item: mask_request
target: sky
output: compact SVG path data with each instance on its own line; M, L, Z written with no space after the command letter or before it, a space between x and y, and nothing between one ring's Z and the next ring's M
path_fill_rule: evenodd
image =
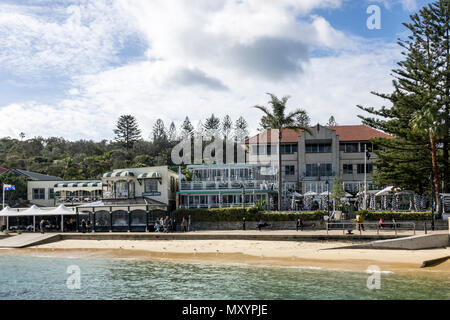
M144 138L149 138L156 119L161 118L167 126L173 121L178 129L187 115L195 127L212 113L221 119L227 114L234 120L241 116L247 120L251 134L256 132L261 115L254 105L267 105L269 92L279 96L289 95L288 111L301 108L308 112L313 123L325 124L332 114L339 125L360 124L358 105L379 107L386 103L369 92L390 92L393 88L391 71L402 56L396 40L408 34L401 22L407 22L410 15L432 1L420 0L104 0L0 0L0 137L18 138L22 131L27 138L57 136L72 140L83 139L101 140L114 138L113 130L119 115L130 114L136 116ZM380 8L380 29L369 29L366 22L373 13L366 10L373 4Z

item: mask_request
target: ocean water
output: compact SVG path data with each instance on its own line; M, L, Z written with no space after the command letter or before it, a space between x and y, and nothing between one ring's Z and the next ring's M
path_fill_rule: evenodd
M165 299L335 299L450 299L450 281L415 278L389 273L380 273L380 289L367 289L368 273L325 270L314 268L286 268L225 265L195 264L168 262L109 259L94 259L0 256L0 299Z

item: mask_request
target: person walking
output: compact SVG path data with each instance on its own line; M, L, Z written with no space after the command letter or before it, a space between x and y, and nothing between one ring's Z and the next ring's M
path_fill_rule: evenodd
M301 219L299 217L297 220L296 226L296 230L297 232L300 228L301 231L303 231L303 227L304 225Z
M193 231L192 225L192 221L191 216L190 214L188 217L188 231Z
M45 222L43 218L40 222L40 230L43 235L45 231L45 229L44 231L45 227Z
M187 226L188 224L184 216L182 219L181 225L183 229L184 232L187 232Z
M91 232L91 221L89 217L86 222L87 231L90 232Z
M85 219L82 219L81 226L82 224L82 233L86 233L87 225Z

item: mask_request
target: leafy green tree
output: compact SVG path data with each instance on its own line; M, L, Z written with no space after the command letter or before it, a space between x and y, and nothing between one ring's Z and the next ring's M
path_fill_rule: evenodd
M189 137L193 137L194 128L191 123L189 119L190 118L186 116L181 128L181 139L185 139Z
M27 181L24 177L16 175L10 171L0 175L0 181L1 193L0 195L3 199L3 192L5 192L5 205L14 206L14 205L23 201L27 198ZM15 186L15 190L3 191L3 184L10 184Z
M174 122L171 122L169 129L167 134L169 142L174 142L178 140L177 134L177 130Z
M153 127L152 135L154 144L155 143L166 143L168 140L168 138L164 123L162 119L158 119Z
M141 131L138 126L137 121L135 117L131 115L123 115L119 117L116 127L114 131L116 135L115 140L125 148L128 152L133 146L135 142L141 140Z
M226 139L230 136L231 130L232 132L233 123L229 115L226 115L223 120L222 123L222 132L224 139Z
M334 116L330 116L329 120L328 121L327 126L336 126L338 125L336 121L335 120Z
M296 118L296 122L297 126L302 127L309 127L311 121L309 116L306 110L300 109L298 110L300 111Z
M248 138L249 133L248 130L248 124L246 120L241 116L235 121L234 130L234 139L237 141L241 141L247 138Z
M210 117L205 120L204 129L204 131L206 138L210 139L219 135L220 121L220 119L214 116L214 114L213 113Z
M345 197L345 191L343 187L343 181L341 176L340 175L335 177L333 185L333 190L329 197L332 199L336 199L338 202L341 198Z
M268 103L271 107L261 106L258 105L253 107L262 111L264 115L261 120L261 123L265 129L275 130L278 134L278 210L282 211L282 192L283 188L282 171L281 143L284 129L292 129L298 131L303 130L311 133L311 130L307 127L301 127L297 125L296 118L302 111L298 109L288 113L286 113L286 104L289 98L288 95L280 99L269 92L270 100Z

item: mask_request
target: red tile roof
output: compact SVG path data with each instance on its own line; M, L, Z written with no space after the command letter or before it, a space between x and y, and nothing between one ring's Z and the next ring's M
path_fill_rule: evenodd
M336 131L336 133L339 137L339 141L367 141L372 138L382 137L385 138L391 138L393 137L381 131L377 130L365 125L345 125L341 126L324 126L327 128ZM297 131L290 129L284 129L281 142L284 143L293 143L298 141L298 137L302 134L302 130ZM245 143L249 143L249 140L251 143L262 142L271 142L270 129L257 135L245 140ZM278 130L274 130L273 134L277 135Z
M366 125L345 125L341 126L325 126L331 130L335 130L337 135L339 135L339 141L366 141L372 138L385 138L389 139L393 138L393 137L383 132L370 127Z

